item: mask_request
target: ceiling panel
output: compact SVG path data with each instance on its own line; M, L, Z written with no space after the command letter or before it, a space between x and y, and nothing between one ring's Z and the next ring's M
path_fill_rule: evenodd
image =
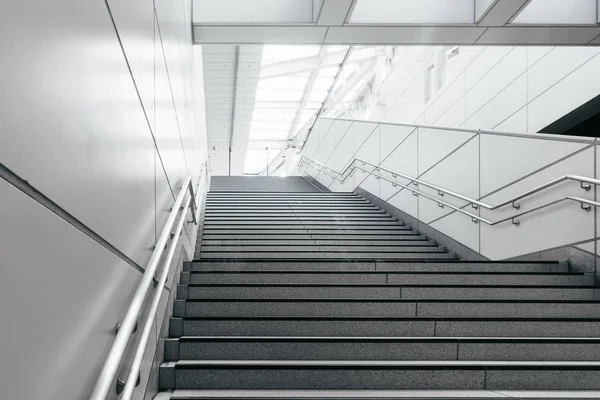
M216 175L239 175L243 174L244 159L254 104L262 54L262 46L207 45L202 47L203 53L204 87L205 91L208 138L212 173ZM232 156L230 160L230 146Z
M349 43L364 44L412 44L416 43L427 44L471 44L475 42L479 36L484 33L485 28L479 27L367 27L330 27L324 43L329 44L345 44Z
M513 45L526 44L549 45L570 45L587 44L596 38L600 33L600 28L590 27L574 29L567 27L503 27L499 28L489 28L476 43L479 44L498 44Z
M262 44L293 44L322 43L328 28L326 27L312 27L294 26L293 28L282 26L210 26L196 25L194 28L194 34L195 42L199 44L206 43L236 43L243 44L247 43Z

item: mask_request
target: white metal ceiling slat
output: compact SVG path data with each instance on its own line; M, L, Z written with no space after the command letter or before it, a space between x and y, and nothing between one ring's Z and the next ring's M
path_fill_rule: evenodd
M244 156L247 145L250 126L262 56L262 46L242 46L228 45L221 46L213 45L203 46L203 62L208 139L210 145L216 148L209 153L214 174L228 174L237 175L243 173ZM242 157L242 161L230 159L229 149L232 145L231 153L235 153L236 158Z

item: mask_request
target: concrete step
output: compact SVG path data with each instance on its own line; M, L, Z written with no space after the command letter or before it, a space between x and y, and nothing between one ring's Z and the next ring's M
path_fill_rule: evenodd
M381 211L380 207L370 204L342 205L340 204L335 205L319 204L286 204L270 205L264 204L260 205L250 204L236 204L232 203L227 205L206 205L206 212L215 212L244 211L293 211L297 212L300 211L317 212L321 210L330 211L356 212L373 211Z
M232 200L212 200L208 199L206 203L207 207L221 207L238 206L251 205L284 206L301 206L305 205L312 206L329 206L329 207L338 205L349 206L371 206L371 204L359 199L334 199L330 200L316 199L294 200L275 199L271 200L250 199Z
M240 196L275 196L279 197L284 196L300 196L304 197L307 196L330 197L357 197L358 195L352 192L320 192L316 193L300 192L286 192L282 191L278 192L254 192L250 194L245 191L226 191L212 190L212 189L206 194L210 197L227 196L235 197ZM248 179L246 178L239 178L242 179Z
M329 246L342 246L346 248L349 246L369 246L384 247L407 246L420 246L435 245L436 241L428 240L422 236L414 236L399 240L339 240L332 239L328 240L310 239L312 238L300 239L278 239L276 235L272 238L268 240L242 239L226 240L198 239L201 246L200 250L204 250L204 246L289 246L306 245Z
M286 225L294 226L295 225L318 225L330 227L335 226L342 225L346 226L369 227L376 229L386 229L385 226L404 226L398 222L399 221L388 218L385 220L376 221L368 220L363 221L359 220L344 219L326 220L292 219L276 220L239 220L235 219L213 220L206 220L204 226L208 229L213 226L221 225L224 226L242 226L246 225L251 226Z
M232 215L239 216L237 215L246 216L269 215L285 216L288 215L298 215L302 216L309 215L315 215L319 216L328 215L348 215L355 216L353 215L370 216L387 215L384 210L377 209L355 210L341 210L337 209L317 210L297 210L287 209L271 210L267 209L245 210L235 210L231 209L226 211L221 211L207 210L205 216L218 216L227 217Z
M420 234L413 230L390 231L378 234L374 234L370 231L364 231L360 233L355 233L344 231L337 231L337 233L316 233L300 232L296 230L292 233L286 233L276 230L272 233L243 233L247 230L232 230L229 232L241 232L239 233L225 233L221 230L214 230L209 232L204 232L199 239L233 239L237 240L242 239L259 240L282 239L299 239L348 240L363 240L367 241L387 239L404 240L425 240L426 236Z
M376 244L358 246L358 245L345 246L335 245L313 245L309 244L297 245L277 245L273 244L253 245L217 245L219 246L204 245L200 248L201 254L216 252L268 252L275 253L298 252L393 252L397 253L402 252L443 252L446 248L429 243L421 245L409 244L403 246L379 246Z
M411 230L409 226L399 224L398 222L392 221L388 223L377 224L356 222L348 222L342 221L334 223L320 223L317 221L298 221L298 223L293 223L281 221L275 221L271 223L266 222L259 225L255 224L238 222L225 223L208 223L204 225L204 231L209 232L213 230L245 230L248 234L255 233L263 233L270 230L284 230L292 233L296 230L307 230L324 231L328 233L335 233L342 231L362 233L362 231L374 231L379 233L388 231Z
M307 389L379 389L492 390L600 390L600 363L590 361L580 362L520 361L516 362L506 361L374 361L326 360L313 361L261 360L186 360L163 363L160 368L160 389Z
M599 299L599 289L592 287L565 286L498 286L424 285L413 285L407 286L391 285L266 285L239 284L241 285L178 285L178 299L288 299L295 298L318 299L354 299L358 298L371 299L413 299L426 300L430 299L447 300L539 300L594 300Z
M362 229L341 228L333 229L325 227L319 227L319 229L315 229L311 227L291 227L271 226L267 228L251 227L224 228L220 226L213 228L205 228L203 231L203 237L206 235L244 235L244 237L257 237L253 235L286 235L293 238L297 235L321 235L345 237L350 237L379 236L383 235L387 236L394 235L415 235L419 234L409 226L398 226L392 229L370 229L360 228Z
M250 200L263 199L286 200L284 201L299 199L311 199L324 201L327 200L359 200L365 202L366 200L355 194L347 194L341 195L334 193L324 195L320 194L302 194L298 195L294 194L281 193L276 195L256 193L247 194L241 193L236 194L218 195L207 195L207 199L212 200L219 199L236 201L237 200Z
M181 273L181 284L324 284L359 284L436 285L582 285L584 277L582 273L527 273L473 272L447 272L441 273L420 271L359 271L348 273L341 271L316 271L312 272L291 270L286 272L276 271L203 272L199 271Z
M284 252L280 253L266 252L241 252L237 253L227 252L214 252L210 253L202 252L196 252L194 255L195 259L218 260L222 261L256 259L267 260L265 259L288 260L303 260L307 261L314 260L330 259L343 260L373 260L388 259L397 261L412 260L418 260L422 261L433 260L442 260L455 259L456 257L453 253L437 252L408 252L402 253L398 251L393 253L373 252Z
M475 338L471 337L451 338L429 337L370 337L280 337L193 336L167 339L165 343L165 361L214 359L215 360L402 360L523 361L600 361L600 339L596 338Z
M568 265L564 263L522 263L500 262L473 262L469 261L441 262L431 262L427 263L417 262L385 262L381 261L371 262L344 262L332 261L310 262L254 261L253 260L228 262L202 261L184 262L184 271L192 271L216 272L223 271L245 271L252 272L297 270L305 272L310 271L338 271L342 272L361 271L432 272L479 272L542 273L546 272L563 273L568 272Z
M289 317L221 317L171 318L169 326L169 337L195 336L314 336L397 337L401 336L414 337L551 337L583 337L596 338L600 337L600 319L596 318L489 318L441 317L437 318L407 317Z
M381 299L297 299L255 299L251 300L231 299L174 300L173 317L203 317L244 316L248 317L273 316L327 316L334 317L341 316L354 317L369 316L453 318L600 318L600 301L541 301L519 300L425 300Z
M397 219L384 214L380 215L368 216L336 215L316 215L312 214L307 216L297 215L290 215L286 216L276 215L239 216L234 215L224 216L205 216L204 221L206 223L214 223L222 221L250 221L258 223L262 223L266 221L283 221L287 222L304 221L363 221L361 222L367 221L375 223L382 221L388 222L393 221L398 223Z
M315 400L319 399L352 400L356 399L373 400L389 399L394 400L488 400L492 399L543 400L559 399L564 400L579 400L600 399L600 391L503 391L471 390L337 390L257 390L241 389L243 390L178 390L158 393L156 400L167 400L230 399L275 400Z

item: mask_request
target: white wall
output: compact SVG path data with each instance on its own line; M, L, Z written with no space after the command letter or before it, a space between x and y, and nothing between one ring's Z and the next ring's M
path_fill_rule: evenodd
M0 162L123 254L129 260L124 260L0 178L1 263L5 270L0 289L1 338L0 381L4 396L16 398L80 399L88 396L114 337L114 327L123 317L141 273L132 264L144 268L186 175L198 177L207 152L202 99L193 89L201 78L191 39L191 9L190 0L158 0L154 3L137 0L84 3L71 0L48 2L25 0L13 4L0 14L0 52L2 59L0 102ZM149 397L156 386L157 360L152 362L158 338L157 332L151 341L136 398ZM181 240L184 248L177 260L189 259L194 251L196 228L190 225ZM161 314L155 331L159 332L163 320Z
M425 103L425 76L428 67L437 65L438 53L451 48L413 46L396 48L392 71L383 82L378 105L372 113L363 111L363 103L355 113L356 118L377 121L411 123L478 129L492 129L504 131L537 132L581 105L600 94L600 47L512 47L500 46L478 47L458 47L458 54L448 61L446 82L440 90L435 90L429 102Z
M595 165L597 139L573 138L539 134L531 135L512 135L434 128L321 118L316 123L302 154L341 172L357 157L405 175L493 205L567 174L573 174L595 178L599 175ZM482 223L475 224L469 216L438 205L439 200L493 222L516 215L517 211L509 205L494 211L472 208L468 202L447 194L443 195L425 185L413 186L410 180L399 177L393 179L398 185L357 170L342 183L313 166L301 166L301 171L313 177L333 191L354 191L358 186L488 258L500 260L563 246L577 246L593 253L596 251L594 238L597 227L593 212L584 212L578 202L566 202L519 218L520 226L515 226L510 221L493 226ZM577 182L570 181L555 186L519 202L522 211L568 195L595 201L595 191L583 191ZM402 184L435 198L415 197L412 190L403 188ZM386 177L393 178L391 173L381 172Z

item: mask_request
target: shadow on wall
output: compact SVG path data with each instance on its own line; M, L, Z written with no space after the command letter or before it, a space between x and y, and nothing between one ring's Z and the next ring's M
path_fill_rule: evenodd
M598 96L587 102L541 130L540 133L557 134L575 136L596 137L600 137L600 94Z

